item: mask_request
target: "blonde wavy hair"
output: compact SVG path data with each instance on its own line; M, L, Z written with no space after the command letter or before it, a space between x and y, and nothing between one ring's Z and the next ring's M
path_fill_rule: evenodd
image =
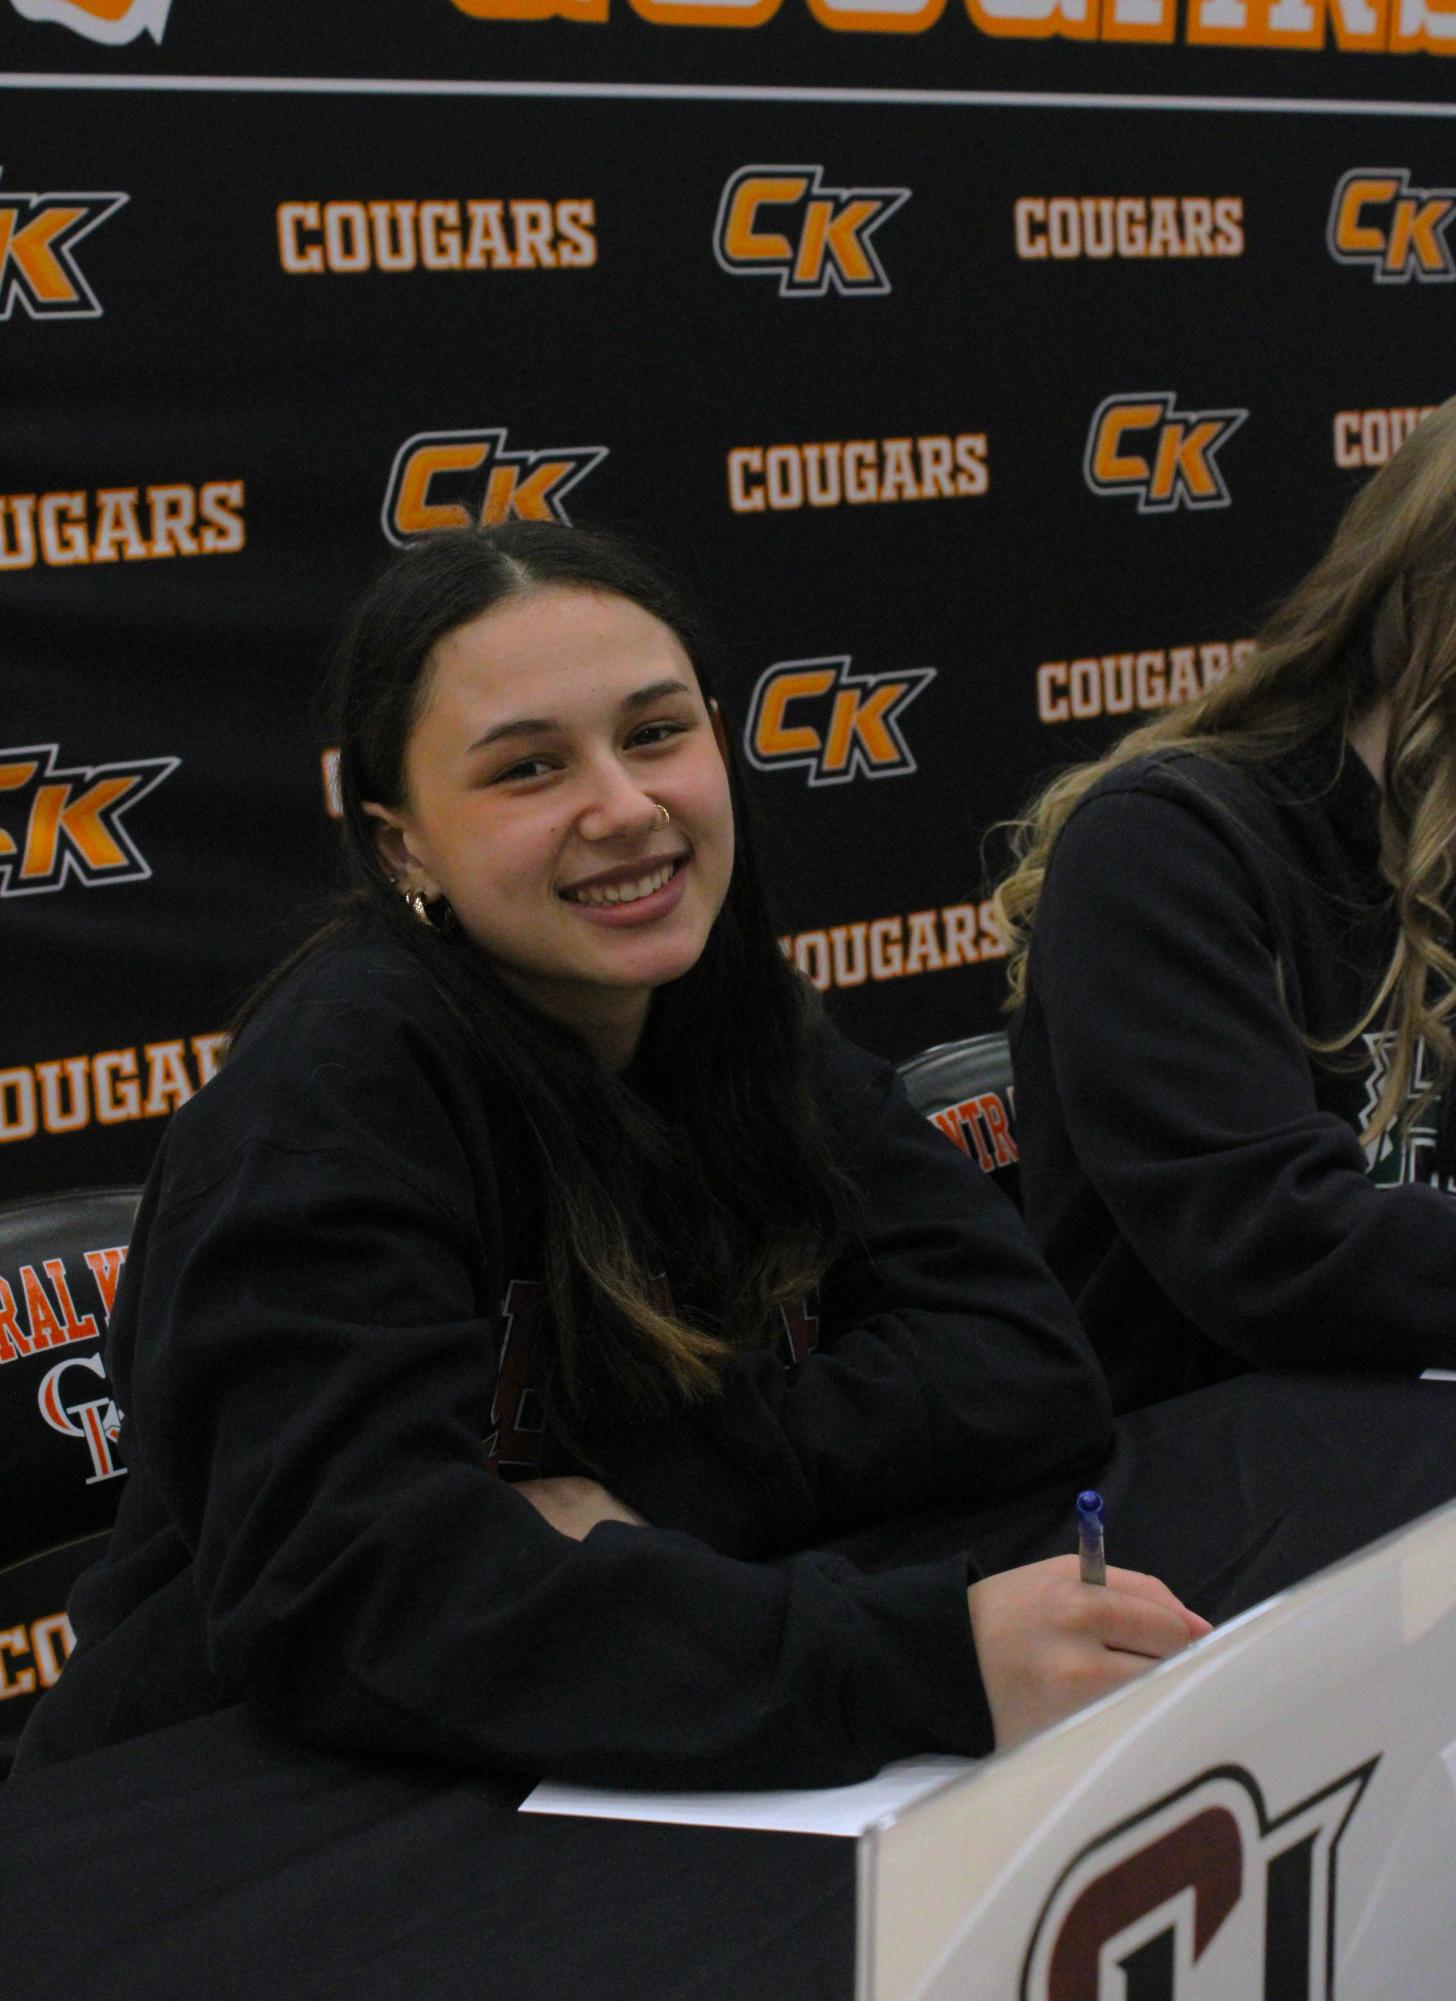
M1398 940L1369 1005L1343 1036L1308 1045L1326 1055L1347 1052L1377 1019L1393 1034L1392 1060L1362 1138L1369 1145L1393 1125L1408 1126L1456 1075L1456 983L1451 894L1456 858L1456 401L1454 396L1436 409L1355 497L1325 553L1265 624L1248 661L1198 698L1126 734L1106 756L1058 775L1008 827L1014 864L994 895L1010 947L1008 1011L1023 1003L1036 909L1055 841L1073 809L1103 775L1153 750L1174 746L1225 760L1253 763L1272 759L1320 732L1350 732L1383 699L1389 702L1390 722L1380 823L1382 873L1391 886L1399 922ZM1430 1062L1425 1083L1419 1066L1422 1042Z

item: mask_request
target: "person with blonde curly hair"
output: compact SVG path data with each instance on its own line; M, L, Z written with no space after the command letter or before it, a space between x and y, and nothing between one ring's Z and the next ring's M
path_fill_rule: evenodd
M1015 865L997 895L1010 940L1011 1027L1026 1213L1049 1261L1078 1304L1123 1409L1257 1367L1411 1370L1456 1363L1456 969L1452 930L1456 829L1456 398L1440 406L1353 500L1325 553L1269 619L1248 662L1196 700L1130 732L1103 758L1057 776L1011 828Z

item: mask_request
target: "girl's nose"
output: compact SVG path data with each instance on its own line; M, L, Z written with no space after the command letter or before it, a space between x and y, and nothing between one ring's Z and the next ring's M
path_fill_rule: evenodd
M648 795L634 776L615 760L610 760L594 772L587 801L579 820L580 831L586 839L640 838L662 822L656 801Z

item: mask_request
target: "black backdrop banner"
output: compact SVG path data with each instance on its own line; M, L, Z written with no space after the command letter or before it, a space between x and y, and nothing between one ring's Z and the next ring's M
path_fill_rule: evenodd
M140 1179L168 1114L212 1074L230 1007L313 920L328 872L330 771L313 688L338 616L394 545L441 523L522 514L622 526L657 544L707 600L726 644L725 699L747 763L787 946L851 1034L894 1057L995 1023L1004 953L988 902L983 839L1051 768L1098 752L1119 730L1236 670L1263 611L1312 559L1357 483L1453 388L1456 7L1425 0L386 0L299 8L185 0L0 0L0 340L6 411L0 470L0 1182L6 1195Z

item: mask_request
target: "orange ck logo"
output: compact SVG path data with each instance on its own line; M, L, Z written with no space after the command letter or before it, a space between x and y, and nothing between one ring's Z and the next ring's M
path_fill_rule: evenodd
M1193 509L1227 507L1232 500L1215 457L1248 415L1247 409L1177 412L1172 392L1108 396L1098 407L1090 426L1084 458L1084 476L1089 487L1098 494L1136 493L1139 512L1170 512L1181 505Z
M398 546L434 530L473 525L492 526L510 517L570 523L562 503L569 492L608 455L608 447L598 446L507 452L505 429L418 434L404 442L396 456L381 516L386 537Z
M122 824L122 818L180 765L176 756L63 770L57 764L57 744L0 750L0 898L56 891L73 875L86 887L149 879L152 872Z
M11 0L16 11L28 20L65 26L95 42L113 46L129 43L145 32L160 44L173 0Z
M1408 169L1358 168L1346 173L1336 187L1327 227L1327 244L1332 257L1345 264L1371 266L1376 283L1450 283L1456 276L1456 266L1447 232L1456 209L1456 189L1421 190L1410 186Z
M875 676L853 676L848 656L781 662L761 674L753 695L744 743L750 763L762 771L807 767L810 787L844 783L860 774L873 779L914 773L917 768L899 721L908 706L936 676L936 668L922 668Z
M103 310L74 260L75 245L128 200L126 194L21 194L0 192L0 322L9 318L16 298L33 318L90 318L100 316Z
M835 189L823 186L821 166L751 166L738 171L723 188L714 234L714 252L722 268L735 275L777 276L781 297L823 297L832 287L843 295L886 295L892 287L870 238L909 197L911 189Z

